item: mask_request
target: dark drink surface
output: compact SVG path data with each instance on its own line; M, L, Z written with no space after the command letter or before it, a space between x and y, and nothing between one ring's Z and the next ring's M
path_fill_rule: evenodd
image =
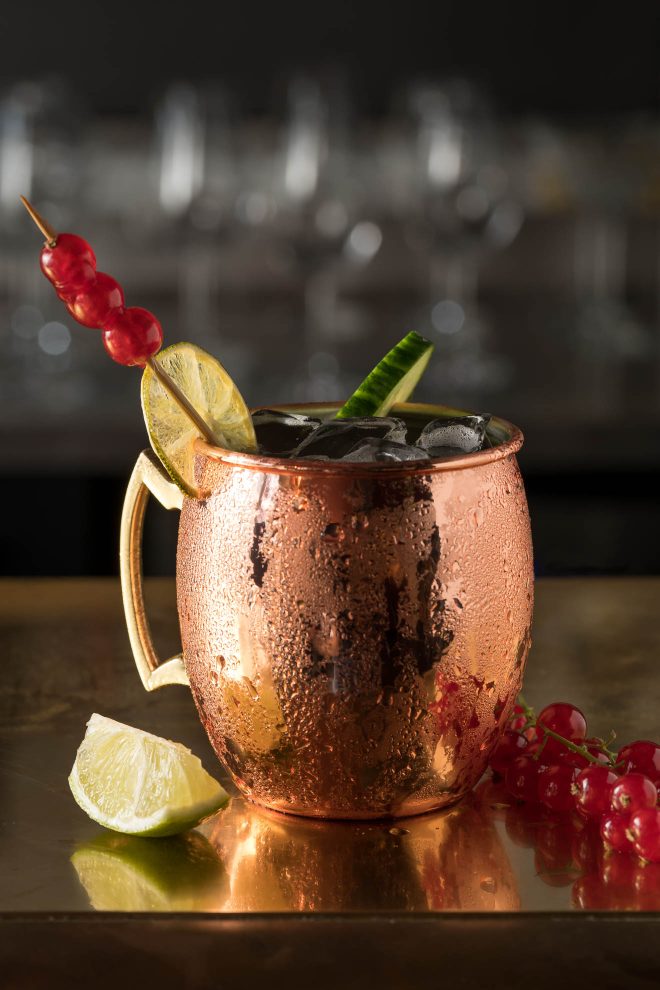
M391 462L450 458L476 452L497 443L487 432L490 415L454 414L437 417L407 411L396 416L334 419L332 414L324 417L267 409L254 412L253 420L260 453L271 456L319 460L339 460L353 462Z

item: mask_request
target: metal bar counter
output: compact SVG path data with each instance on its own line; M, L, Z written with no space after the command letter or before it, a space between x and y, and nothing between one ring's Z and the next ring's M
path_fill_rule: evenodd
M225 810L191 834L171 840L139 840L106 832L83 815L68 792L67 778L88 717L94 711L186 743L212 773L222 776L185 687L147 694L141 688L130 656L117 580L3 580L0 584L0 987L118 986L190 987L251 985L337 987L433 987L448 980L457 987L582 986L586 976L606 987L656 987L660 982L660 869L604 855L598 845L574 827L509 799L501 787L486 777L470 799L446 811L391 823L331 823L284 817L257 809L236 796ZM620 741L659 736L660 579L547 579L538 582L533 645L526 676L526 698L537 707L554 700L570 700L586 710L591 734L606 736L615 727ZM163 656L177 649L178 633L173 580L147 581L148 604Z

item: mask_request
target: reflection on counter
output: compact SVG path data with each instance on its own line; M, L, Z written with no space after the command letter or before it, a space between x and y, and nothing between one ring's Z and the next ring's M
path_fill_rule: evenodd
M89 896L91 906L98 911L168 912L221 910L227 895L227 876L222 861L204 835L197 831L190 831L184 835L156 840L105 832L76 849L71 860L80 881Z
M227 813L216 817L209 827L209 838L225 862L229 878L229 895L225 910L240 912L268 911L465 910L476 911L517 910L519 902L513 870L491 821L478 806L467 800L445 812L368 825L289 818L235 801Z
M320 821L286 816L260 809L238 798L199 830L174 839L154 840L105 834L77 849L71 860L95 910L134 911L190 911L250 914L264 912L434 911L511 912L537 909L660 910L660 866L643 865L631 857L605 853L597 833L579 820L556 818L538 807L513 804L501 785L485 777L472 796L447 811L398 821L370 824Z

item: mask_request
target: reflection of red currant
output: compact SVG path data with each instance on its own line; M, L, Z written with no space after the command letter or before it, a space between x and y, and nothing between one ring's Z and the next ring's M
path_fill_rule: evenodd
M104 327L112 312L123 307L124 303L124 295L120 285L115 279L105 273L99 272L94 282L76 294L67 297L67 307L72 316L80 323L85 326L98 329Z
M629 814L614 812L610 812L602 816L600 823L600 836L607 845L617 852L623 852L630 851L631 845L627 832L630 818Z
M58 235L54 246L46 245L42 250L40 260L42 271L57 290L64 290L69 294L75 293L94 281L96 264L96 258L89 244L82 238L73 234L64 233Z
M601 846L600 837L592 823L588 821L581 821L579 826L575 829L572 848L573 860L585 874L593 871L596 867Z
M537 873L544 883L550 886L566 886L574 882L579 871L574 864L572 851L574 831L569 821L562 821L552 820L540 824L537 831L535 863Z
M163 337L162 327L154 315L145 309L138 306L112 312L106 322L103 334L103 342L107 352L117 362L126 365L144 366L149 358L160 349Z

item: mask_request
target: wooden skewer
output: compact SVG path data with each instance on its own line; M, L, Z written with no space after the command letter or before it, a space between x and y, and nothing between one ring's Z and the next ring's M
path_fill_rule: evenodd
M147 363L163 386L206 441L214 445L218 445L218 441L212 430L190 402L176 383L155 358L155 355L147 359ZM58 234L51 225L45 221L26 198L21 194L20 198L27 211L35 224L45 237L48 247L56 246Z
M218 441L211 429L187 398L176 383L163 368L153 355L147 359L147 363L163 386L192 422L206 441L213 445L218 445Z
M49 247L55 247L57 239L57 233L51 225L46 222L34 208L27 198L21 195L20 198L27 211L38 228L43 234Z

